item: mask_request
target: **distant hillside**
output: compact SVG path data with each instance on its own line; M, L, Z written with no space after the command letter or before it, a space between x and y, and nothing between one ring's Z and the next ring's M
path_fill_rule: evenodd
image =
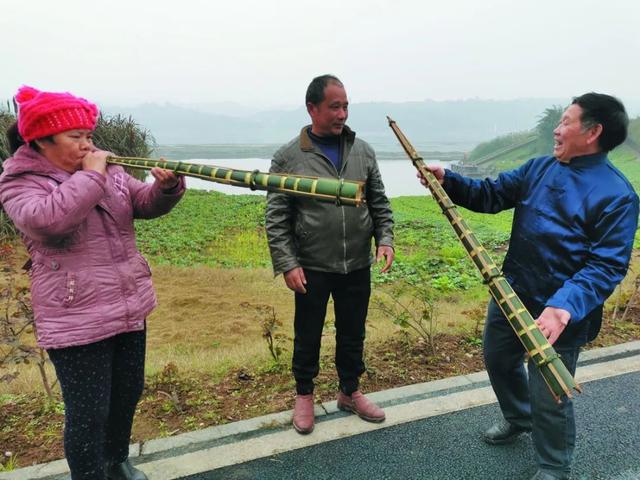
M480 173L480 177L486 174L494 174L498 172L517 167L534 156L540 155L540 152L536 152L535 143L531 143L506 151L505 147L511 144L515 144L524 140L531 135L535 135L535 132L521 132L521 133L505 135L479 145L469 154L469 163L472 164L480 158L493 157L489 163ZM613 152L615 154L622 152L626 153L640 159L640 117L630 120L628 140Z
M396 103L363 103L350 105L349 125L363 138L374 143L396 143L385 117L391 116L413 142L451 142L456 145L451 150L460 150L460 144L470 146L509 132L532 129L541 112L550 105L561 103L561 99L554 98L538 99L492 100L431 101ZM159 144L185 144L254 143L281 144L292 138L309 120L306 110L302 107L291 110L276 110L244 115L225 115L197 109L171 105L144 104L136 107L107 107L103 109L107 114L121 114L130 115L140 124L151 131Z
M476 146L468 155L467 162L472 163L476 165L486 163L487 160L516 149L519 146L533 139L538 139L534 131L525 131L523 132L510 133L482 143Z
M640 157L640 116L630 122L628 135L627 142L629 146L637 152Z

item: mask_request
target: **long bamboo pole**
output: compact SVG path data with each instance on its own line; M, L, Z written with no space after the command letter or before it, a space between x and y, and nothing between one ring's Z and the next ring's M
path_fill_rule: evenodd
M140 169L149 169L157 167L169 170L176 173L213 182L248 188L255 190L264 190L317 199L323 201L328 201L343 205L359 206L365 203L364 188L364 182L330 178L280 174L264 173L257 170L251 171L233 169L225 167L188 163L179 161L163 160L129 157L107 156L107 163Z
M497 303L534 363L539 369L543 377L556 401L560 403L563 393L572 398L572 390L582 391L549 342L540 330L529 312L460 214L455 206L436 178L426 167L423 160L393 120L387 116L390 126L416 168L426 180L427 186L452 226L471 259L488 285L491 294Z

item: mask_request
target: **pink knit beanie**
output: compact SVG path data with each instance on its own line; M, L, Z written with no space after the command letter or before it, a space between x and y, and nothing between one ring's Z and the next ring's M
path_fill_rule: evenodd
M18 104L18 128L20 135L26 142L74 129L83 129L94 130L97 122L98 110L97 106L84 99L68 93L42 92L32 87L22 86L16 94L15 99Z

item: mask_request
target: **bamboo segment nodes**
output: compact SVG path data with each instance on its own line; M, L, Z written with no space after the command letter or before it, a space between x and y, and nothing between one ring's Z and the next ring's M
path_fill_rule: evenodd
M176 173L213 182L248 188L252 190L263 190L288 194L297 196L308 197L323 201L334 202L338 205L346 205L359 206L365 203L364 188L364 182L340 179L282 174L264 173L257 170L250 171L240 170L217 166L211 166L187 163L179 161L149 159L143 158L108 156L107 163L140 169L149 169L157 167L172 171Z
M446 216L471 259L480 272L490 292L529 355L530 359L537 366L556 401L560 403L564 394L571 399L573 389L581 393L581 389L549 342L540 330L529 312L464 220L453 203L436 178L426 167L423 160L393 120L387 117L391 128L416 168L424 178L430 191Z

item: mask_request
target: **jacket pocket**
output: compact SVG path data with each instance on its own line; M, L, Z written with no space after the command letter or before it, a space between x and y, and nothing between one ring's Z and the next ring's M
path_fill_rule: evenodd
M310 235L310 231L309 227L308 222L305 215L302 211L298 211L296 215L294 231L296 235L294 235L296 243L299 247L303 247L307 244Z
M79 271L77 272L70 271L66 273L64 285L63 296L61 300L61 304L66 307L94 308L97 304L98 299L97 292L94 281L90 272Z
M137 254L135 263L134 274L136 278L147 278L153 276L149 265L145 258L141 254Z
M65 306L69 306L73 304L77 297L78 293L78 286L77 275L72 272L67 272L65 282L65 286L62 299L62 304Z
M39 306L51 308L54 307L86 307L90 308L96 304L97 300L97 293L94 282L90 273L79 271L41 271L35 272L32 278L32 297L35 309Z

